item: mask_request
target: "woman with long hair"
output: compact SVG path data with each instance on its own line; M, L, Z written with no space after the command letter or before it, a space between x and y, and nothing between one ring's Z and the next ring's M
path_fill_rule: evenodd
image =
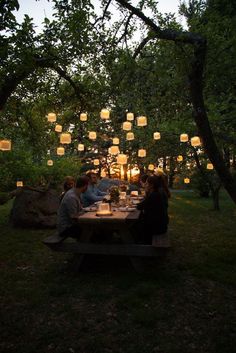
M150 176L147 178L146 189L146 196L144 200L137 205L137 209L141 210L140 218L138 224L137 230L138 232L137 241L146 244L152 244L152 239L153 235L161 235L166 233L168 228L169 219L168 214L168 196L165 187L163 179L161 176Z

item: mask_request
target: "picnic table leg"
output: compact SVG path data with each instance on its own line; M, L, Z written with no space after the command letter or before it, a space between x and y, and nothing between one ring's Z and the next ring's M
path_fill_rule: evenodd
M93 232L91 227L89 226L83 226L81 236L79 242L82 243L87 243L89 242ZM79 271L82 264L86 255L84 254L74 254L73 259L73 268L75 272L77 272Z
M134 239L131 233L127 228L127 225L126 227L122 227L120 230L120 234L122 241L126 244L134 244ZM137 273L141 273L144 271L143 262L141 258L130 256L129 258L131 263L133 267Z

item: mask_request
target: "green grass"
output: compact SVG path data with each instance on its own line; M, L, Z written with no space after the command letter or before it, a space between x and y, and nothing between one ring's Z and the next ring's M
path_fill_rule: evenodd
M202 353L234 353L236 343L236 297L235 293L236 273L236 208L223 192L221 196L221 212L212 211L211 200L200 199L190 192L173 194L170 204L170 230L172 249L165 260L145 259L145 274L136 274L125 257L87 257L81 272L77 274L69 270L63 273L59 270L71 257L65 254L52 252L42 244L41 239L55 231L49 230L28 230L11 228L8 224L8 216L12 203L0 207L1 246L0 251L0 307L1 311L0 344L0 352L35 353L53 352L62 353L70 352L87 353L159 353L195 352Z

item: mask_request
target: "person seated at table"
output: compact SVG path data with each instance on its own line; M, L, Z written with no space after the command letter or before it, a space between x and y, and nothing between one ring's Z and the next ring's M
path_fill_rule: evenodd
M149 176L148 174L144 174L142 175L141 175L140 179L140 183L141 187L145 189L146 183Z
M172 197L171 196L170 189L169 191L168 184L168 178L166 174L163 173L165 172L157 172L157 174L156 175L161 177L162 179L162 187L164 191L165 191L168 198Z
M136 228L136 236L137 242L147 244L152 244L152 239L153 235L161 235L166 233L168 228L169 219L168 214L168 197L164 189L163 184L163 180L161 176L150 176L147 178L146 191L146 195L144 200L137 205L137 209L141 211L140 217L135 228Z
M95 202L102 201L107 193L105 192L100 191L97 186L97 174L93 172L91 172L85 175L89 178L89 184L87 190L81 195L81 199L83 206L83 207L87 207L95 203Z
M58 234L63 238L70 236L77 238L79 238L81 231L80 227L78 223L78 215L82 209L82 204L80 198L82 193L86 192L88 186L89 180L86 176L82 176L77 179L75 186L66 192L62 200L58 210L57 224Z
M63 191L60 196L60 202L62 201L63 197L64 197L66 192L75 186L75 182L76 182L75 178L72 176L66 176L64 180L63 187Z

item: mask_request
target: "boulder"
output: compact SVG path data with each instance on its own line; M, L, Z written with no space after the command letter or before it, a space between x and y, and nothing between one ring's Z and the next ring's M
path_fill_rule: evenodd
M57 212L59 205L59 196L57 191L53 189L43 190L32 189L28 189L22 188L21 190L14 193L15 197L10 215L10 222L13 226L26 227L48 228L52 228L56 227L57 216Z

